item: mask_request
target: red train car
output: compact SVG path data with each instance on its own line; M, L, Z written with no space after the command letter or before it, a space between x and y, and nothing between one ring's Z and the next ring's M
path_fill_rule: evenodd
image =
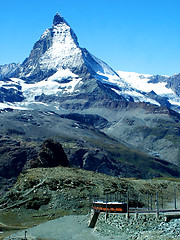
M93 208L95 211L102 212L112 212L123 213L127 213L127 203L125 202L108 202L94 201L93 204Z

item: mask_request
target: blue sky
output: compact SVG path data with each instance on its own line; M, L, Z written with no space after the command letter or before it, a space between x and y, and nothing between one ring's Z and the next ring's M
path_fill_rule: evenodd
M90 52L110 65L115 70L130 71L142 73L172 75L180 72L180 0L96 0L7 0L2 0L0 6L0 27L1 31L0 40L0 65L13 62L22 62L29 54L35 42L38 40L45 29L51 27L54 15L58 12L62 15L74 30L78 38L81 47L87 48Z

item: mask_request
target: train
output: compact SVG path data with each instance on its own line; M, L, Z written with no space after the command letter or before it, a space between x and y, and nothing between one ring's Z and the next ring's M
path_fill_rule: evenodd
M104 212L121 213L127 213L128 207L128 206L127 202L109 202L97 201L93 201L93 207L94 211L100 212Z

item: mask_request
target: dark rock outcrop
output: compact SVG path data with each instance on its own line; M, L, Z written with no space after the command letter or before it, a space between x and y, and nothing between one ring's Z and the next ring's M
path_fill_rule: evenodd
M30 166L31 168L42 167L54 167L61 166L65 167L69 166L69 162L65 153L63 149L61 144L51 139L49 139L44 142L40 151L38 154L38 157L34 160L30 161Z
M67 25L67 23L63 17L58 13L54 16L53 23L53 25L57 25L61 23L66 23Z
M22 102L24 99L23 93L20 91L13 88L9 88L9 89L2 87L0 89L0 102Z
M104 118L98 115L86 114L70 113L72 114L61 115L62 118L65 118L74 120L79 122L82 123L86 124L88 126L92 126L96 128L100 128L99 129L106 127L108 123L108 121Z

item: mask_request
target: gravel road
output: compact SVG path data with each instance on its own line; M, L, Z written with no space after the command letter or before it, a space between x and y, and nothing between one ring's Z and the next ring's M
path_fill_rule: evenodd
M35 227L28 229L27 230L27 240L40 240L38 239L45 240L82 240L80 239L87 240L108 240L112 239L117 240L125 240L127 239L125 235L121 237L119 236L110 236L106 237L96 233L97 232L93 230L95 229L88 228L88 221L87 216L74 215L70 216L66 216L53 220L47 222L39 225ZM6 238L6 240L21 240L25 238L25 231L21 231L14 234L9 237Z

